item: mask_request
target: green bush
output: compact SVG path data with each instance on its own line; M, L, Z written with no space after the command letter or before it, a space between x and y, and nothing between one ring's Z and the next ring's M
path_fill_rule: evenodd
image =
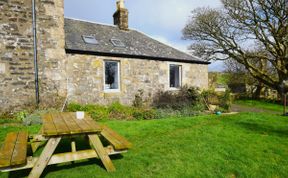
M132 106L127 106L123 105L118 102L113 103L107 106L95 105L92 104L88 105L81 105L76 103L72 103L68 105L67 110L72 112L79 111L84 111L89 113L93 119L97 120L102 119L130 120L145 120L163 118L175 116L177 117L186 116L193 116L201 114L201 112L205 110L205 105L198 89L185 86L178 91L159 92L156 96L153 102L155 109L146 107L144 106L143 95L143 91L139 89L139 93L135 95L135 99Z
M109 118L113 119L126 120L131 120L135 119L133 117L133 107L121 105L119 102L114 102L116 103L112 103L109 107L108 105Z
M208 104L218 105L217 106L216 110L219 111L224 112L228 112L230 109L232 103L232 99L231 95L230 90L226 90L225 92L217 92L210 90L205 90L207 91L203 91L202 94L203 98L208 102Z
M146 120L155 119L157 118L157 114L156 110L152 109L141 109L135 108L133 113L133 117L138 120Z
M144 91L142 90L138 90L138 92L135 96L133 103L133 106L139 108L143 107L144 106L144 102L143 97Z
M83 110L84 111L82 107L82 105L75 103L70 103L70 105L69 103L66 109L66 110L71 112L82 111Z
M145 120L154 119L158 116L157 115L156 111L153 109L147 109L129 106L122 105L118 102L115 102L110 105L106 106L89 104L87 105L81 105L76 103L72 103L68 105L67 110L72 112L79 111L84 111L88 113L93 119L97 120L106 119L127 120Z
M165 109L169 108L177 110L181 110L183 108L188 107L186 106L192 107L201 103L200 93L199 89L198 89L191 87L183 86L185 87L181 87L180 90L176 91L159 91L156 95L153 102L153 106L157 108Z
M189 116L193 116L198 115L206 109L202 99L201 96L199 89L191 87L184 86L177 91L164 91L166 92L161 91L157 93L154 99L153 106L158 109L157 110L157 118L162 118L176 116L174 117Z
M28 112L24 110L16 113L15 112L15 116L16 120L21 121L23 121L25 119L28 114Z
M229 111L231 107L232 101L231 95L229 90L226 90L225 93L219 96L220 103L219 106L227 111Z
M88 113L92 118L96 120L107 119L109 118L109 115L108 108L104 106L100 105L89 104L85 105L81 105L77 103L69 103L67 107L67 111L73 112L80 111L84 111Z

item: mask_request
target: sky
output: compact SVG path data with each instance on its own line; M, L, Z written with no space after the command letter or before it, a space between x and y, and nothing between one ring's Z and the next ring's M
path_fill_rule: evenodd
M125 0L125 5L129 12L129 28L135 29L144 33L151 37L185 52L188 52L187 48L191 42L182 39L182 30L187 22L193 9L200 7L208 7L217 8L221 7L220 0ZM64 9L65 17L67 17L100 23L109 24L113 24L113 15L116 10L116 0L65 0ZM210 71L219 71L223 70L223 64L220 62L213 62L208 67Z

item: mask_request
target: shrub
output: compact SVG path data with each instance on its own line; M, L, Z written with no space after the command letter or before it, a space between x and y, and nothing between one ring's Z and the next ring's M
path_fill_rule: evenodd
M230 92L229 90L226 90L225 93L219 96L220 103L219 106L227 111L229 111L231 107L232 101L231 97Z
M96 120L107 119L109 116L108 108L104 106L100 105L96 105L92 104L82 105L75 103L69 103L67 107L67 111L73 112L80 111L84 111L88 113L92 118Z
M70 103L69 105L68 103L67 110L68 111L74 112L78 111L82 111L83 110L82 105L75 103Z
M15 116L16 120L21 121L23 121L25 119L28 114L28 112L24 110L16 113L15 112Z
M135 96L135 98L133 102L133 106L136 107L140 108L143 107L144 103L143 97L144 91L142 90L138 90L138 92Z
M223 93L224 92L216 92L211 90L207 90L202 92L202 95L208 103L209 104L217 105L217 106L216 110L218 111L225 112L229 111L230 108L232 103L232 98L229 90L227 90Z
M201 103L200 100L200 92L198 89L191 87L184 86L178 91L168 91L162 92L164 91L159 91L156 95L153 102L153 106L157 108L171 108L176 110L180 110L183 108L193 106L198 104Z
M68 105L67 110L72 112L79 111L84 111L88 113L93 119L97 120L106 119L127 120L133 120L138 119L136 120L150 119L154 119L158 116L157 115L156 111L153 109L147 109L128 106L122 105L118 102L115 102L110 105L106 106L89 104L87 105L81 105L76 103L72 103Z
M133 116L133 107L126 106L122 105L118 102L114 102L116 103L112 103L109 107L108 105L109 118L123 120L130 120L134 119Z
M138 109L136 107L133 113L133 117L138 120L146 120L155 119L157 118L157 114L156 110L152 109Z

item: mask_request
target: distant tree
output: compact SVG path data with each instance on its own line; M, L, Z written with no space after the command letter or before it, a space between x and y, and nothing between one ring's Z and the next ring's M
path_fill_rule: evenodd
M183 30L183 35L184 39L192 40L192 44L190 47L194 54L208 60L225 60L227 59L234 60L243 65L250 75L262 83L276 90L280 93L288 91L288 84L284 81L288 80L288 0L221 0L223 4L223 8L219 9L203 8L194 10L189 21Z
M245 67L245 66L241 64L234 60L226 60L225 62L224 60L225 71L228 75L228 83L227 81L228 86L238 86L247 85L251 87L252 87L251 93L250 93L252 98L257 99L259 99L261 95L261 91L265 88L265 85L254 78L253 78Z

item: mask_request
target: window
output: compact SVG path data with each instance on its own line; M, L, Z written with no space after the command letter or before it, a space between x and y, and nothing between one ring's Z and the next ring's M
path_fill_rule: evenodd
M105 61L104 68L105 66L105 83L104 90L111 91L119 91L120 76L119 67L119 62L115 61Z
M183 72L181 71L182 67L179 65L172 65L171 63L170 68L170 88L180 88L181 86L181 76L182 78L181 74Z
M90 36L82 35L83 41L87 44L92 44L97 45L98 43L97 39L93 36Z
M113 38L112 37L111 42L115 47L125 47L125 45L122 41L118 39Z

